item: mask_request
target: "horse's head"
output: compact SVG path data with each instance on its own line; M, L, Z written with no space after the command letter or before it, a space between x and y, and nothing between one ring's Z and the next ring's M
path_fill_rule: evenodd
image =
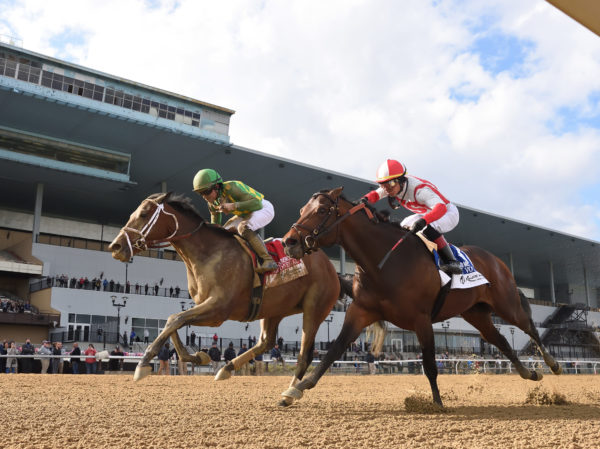
M135 255L142 251L146 250L151 243L166 241L171 238L177 233L178 227L178 222L176 216L172 213L165 210L165 206L171 196L171 192L162 194L154 194L143 200L136 210L131 214L129 220L109 246L109 249L112 253L113 258L125 262L129 261Z
M337 239L337 233L331 231L337 227L336 221L340 215L346 212L339 203L343 187L339 187L329 191L323 191L313 194L309 201L300 209L300 218L292 226L283 238L286 254L291 257L298 258L317 249L321 246L330 246L336 243Z

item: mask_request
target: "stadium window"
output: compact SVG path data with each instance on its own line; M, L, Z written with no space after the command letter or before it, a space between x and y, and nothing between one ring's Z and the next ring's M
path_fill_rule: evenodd
M90 324L90 322L91 316L87 314L77 314L76 317L76 321L77 323Z
M5 76L9 77L14 78L16 73L17 63L14 61L7 60L6 63L5 72Z
M95 84L94 89L93 99L98 101L102 101L104 93L104 87L96 85Z
M128 94L124 94L123 97L123 107L129 109L131 109L133 102L133 96Z

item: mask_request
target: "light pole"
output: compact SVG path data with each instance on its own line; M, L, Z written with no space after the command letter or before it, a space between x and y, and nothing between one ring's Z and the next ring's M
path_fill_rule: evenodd
M118 344L121 336L120 333L120 309L126 307L127 297L128 296L123 296L122 298L123 302L122 303L118 303L116 302L117 298L117 296L113 295L111 297L112 301L112 305L117 308L118 313L117 326L117 342Z
M445 321L441 323L442 328L443 327L445 335L445 340L446 352L449 352L448 345L447 335L447 331L450 326L450 325L449 321Z
M332 312L324 321L327 323L327 338L328 346L329 348L330 337L329 328L330 330L329 326L332 321L334 316Z
M512 347L513 351L515 350L514 339L515 328L514 327L510 327L510 331L512 339Z

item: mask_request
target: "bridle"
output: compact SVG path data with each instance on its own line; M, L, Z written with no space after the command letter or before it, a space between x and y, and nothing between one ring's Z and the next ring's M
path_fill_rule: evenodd
M312 229L302 224L296 222L290 227L298 234L303 253L310 254L318 249L318 241L321 237L329 232L334 228L337 228L335 242L339 244L339 229L338 225L343 221L360 210L365 211L370 220L376 220L370 209L362 202L354 206L341 216L338 203L339 197L333 198L326 193L317 193L312 196L312 200L322 196L329 200L332 204L323 220L314 228ZM334 214L337 218L329 225L326 224ZM307 234L303 237L301 230L305 231Z
M143 252L149 248L164 248L170 246L172 241L183 239L188 237L197 231L204 224L203 220L193 231L181 235L177 235L179 228L179 224L176 215L169 212L164 209L164 203L159 203L151 199L146 199L141 203L148 201L155 205L156 209L146 224L140 230L126 226L121 229L119 234L123 233L127 241L131 256L133 257L133 248ZM146 241L147 236L149 235L152 229L159 219L162 214L169 216L174 220L175 225L175 229L167 238ZM136 234L139 237L132 243L129 232Z

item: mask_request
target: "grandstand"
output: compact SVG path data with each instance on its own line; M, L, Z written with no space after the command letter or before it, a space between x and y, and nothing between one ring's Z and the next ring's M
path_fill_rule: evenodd
M373 186L371 181L269 155L230 143L229 128L234 110L189 98L25 50L15 45L0 42L0 192L0 287L34 307L36 319L26 322L0 313L0 338L43 340L49 336L66 341L100 341L113 345L117 340L117 329L142 336L147 329L151 339L159 333L169 315L190 307L184 264L173 250L147 250L127 265L113 260L106 248L141 200L154 192L190 192L192 177L199 168L213 167L232 179L242 179L261 190L276 206L276 219L265 229L265 235L282 236L297 217L299 208L314 191L344 185L346 197L357 198ZM481 245L503 259L532 303L534 319L549 346L558 354L576 357L600 357L598 338L600 289L600 243L459 205L462 224L448 236L453 243ZM478 332L459 317L435 325L438 349L456 353L488 353L492 350L480 338ZM206 342L215 332L227 341L259 335L259 323L226 322L220 328L194 327L179 330L183 340L193 331ZM387 352L414 353L418 351L415 334L390 326L386 342ZM278 332L293 353L300 341L301 317L284 318ZM328 336L336 336L343 321L343 305L319 328L316 347L326 349ZM497 327L518 350L528 351L529 338L520 331L497 320ZM56 282L62 278L80 279L113 281L113 289L76 288ZM353 272L353 263L339 248L327 251L340 273ZM110 297L127 298L127 304L118 315ZM393 211L392 219L403 218L402 211ZM170 295L170 287L181 290L178 296ZM194 197L199 210L206 211L205 206Z

